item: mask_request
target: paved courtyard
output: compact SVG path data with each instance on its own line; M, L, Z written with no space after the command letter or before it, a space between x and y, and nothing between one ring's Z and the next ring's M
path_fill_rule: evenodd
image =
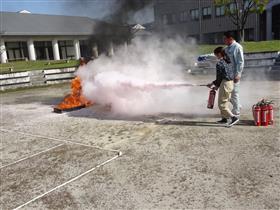
M1 93L1 210L18 208L25 209L135 209L217 208L222 209L280 209L280 127L279 123L280 85L279 81L242 81L242 88L244 104L240 124L230 129L216 125L215 121L219 119L218 110L207 110L203 113L177 114L164 113L159 115L129 117L112 115L108 109L97 105L76 111L60 114L52 113L52 107L58 103L69 90L69 85L62 85ZM256 127L252 125L251 105L263 97L274 100L276 124L268 127ZM208 90L199 89L197 93L207 100ZM208 76L194 78L198 84L209 80Z

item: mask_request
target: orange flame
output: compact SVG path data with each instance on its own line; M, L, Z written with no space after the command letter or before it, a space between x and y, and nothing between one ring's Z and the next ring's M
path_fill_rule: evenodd
M82 94L82 88L81 81L80 77L76 76L71 82L71 90L72 90L71 94L67 95L62 102L58 104L55 108L55 109L64 110L82 107L86 107L92 105L93 103L85 98ZM81 62L81 66L85 64Z

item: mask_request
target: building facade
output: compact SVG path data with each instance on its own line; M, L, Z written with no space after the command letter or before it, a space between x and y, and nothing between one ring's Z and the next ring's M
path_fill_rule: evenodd
M114 42L118 43L118 35L122 36L122 34L126 32L122 28L110 25L110 24L84 17L70 16L50 15L32 14L26 11L17 13L11 12L1 12L0 16L1 20L0 35L0 43L1 63L5 63L9 61L28 60L50 60L73 59L78 59L81 57L98 56L99 51L103 50L103 51L107 50L108 54L112 54Z
M236 26L231 21L229 17L225 15L225 8L222 6L216 6L213 0L156 0L154 5L155 15L155 29L159 31L164 31L171 34L179 34L185 37L194 37L202 43L220 43L222 40L223 32L228 31L236 31ZM261 15L257 14L249 14L245 29L245 40L250 41L254 41L275 39L279 39L280 33L279 27L280 13L280 0L270 0L265 12Z

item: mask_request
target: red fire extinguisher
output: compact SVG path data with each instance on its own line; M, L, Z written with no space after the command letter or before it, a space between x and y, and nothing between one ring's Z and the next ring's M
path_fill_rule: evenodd
M260 126L258 125L265 126L271 125L274 123L273 108L272 101L268 101L268 100L263 99L260 101L252 107L253 115L255 123L256 126Z
M208 103L207 108L212 109L213 109L215 100L216 91L213 89L211 89L209 93Z
M268 112L268 123L269 125L273 125L274 118L273 120L274 117L273 114L273 107L272 102L269 102L267 106Z
M257 104L255 105L253 105L252 109L254 120L256 126L260 126L261 124L261 107Z
M261 125L264 126L268 126L269 121L268 116L269 116L268 113L268 107L266 103L263 103L261 106Z

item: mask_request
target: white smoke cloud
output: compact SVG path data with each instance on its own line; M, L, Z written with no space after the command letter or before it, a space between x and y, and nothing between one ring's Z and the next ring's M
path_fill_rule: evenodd
M200 108L205 107L208 91L205 91L205 95L193 94L196 87L187 87L167 88L164 86L157 88L152 85L166 85L174 83L192 83L186 71L186 66L190 65L194 60L194 56L192 50L194 47L189 45L179 38L173 39L161 39L157 37L151 37L145 39L135 38L129 46L119 48L113 57L101 56L97 59L79 68L78 73L82 80L83 94L90 100L102 105L111 105L112 112L117 114L136 115L164 113L187 113L194 112L193 105L198 104Z

